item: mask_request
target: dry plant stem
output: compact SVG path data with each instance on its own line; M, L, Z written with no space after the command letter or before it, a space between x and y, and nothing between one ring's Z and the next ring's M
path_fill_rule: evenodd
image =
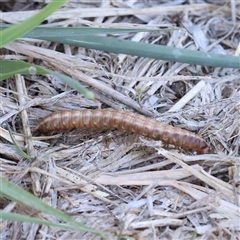
M142 76L135 77L131 77L123 75L117 74L110 72L105 73L104 71L95 69L91 69L88 67L86 68L82 67L82 70L85 70L93 74L98 75L98 74L102 76L116 78L122 79L124 82L128 82L130 83L134 80L140 82L146 82L153 81L155 82L160 81L164 82L165 81L170 82L181 81L204 80L211 80L214 79L210 76L200 76L202 75L196 76L186 76L182 75L170 76L159 76L149 77L145 76L141 77Z
M143 228L151 227L156 226L160 227L161 226L183 226L185 224L185 220L181 220L172 218L167 218L165 219L161 219L155 220L145 221L134 223L134 222L130 224L130 227L134 229Z
M201 80L212 80L212 77L210 76L184 76L179 75L175 76L163 76L145 77L139 77L135 80L140 81L145 81L143 82L152 81L166 81L171 82L180 81L184 81ZM121 78L126 82L130 82L135 78L133 77L124 76L120 75L111 73L107 73L111 76Z
M27 146L28 154L32 156L34 156L34 147L33 149L31 130L29 126L28 117L28 115L26 109L25 109L20 113L21 117L23 126L23 130L25 137L25 141ZM19 94L18 97L20 105L22 105L26 102L24 97L23 96L27 94L27 92L24 80L22 76L18 74L17 76L16 74L16 86Z
M76 18L78 19L80 15L82 19L85 18L115 16L138 15L161 14L165 14L170 12L174 13L182 11L190 11L205 10L212 11L216 10L219 6L212 4L190 4L192 5L173 6L169 6L149 8L134 9L128 8L117 8L119 9L111 8L106 8L103 12L102 8L91 8L91 11L87 11L84 9L67 9L61 10L61 9L57 11L47 18L49 21L53 22L62 18L63 15L65 19L71 19ZM38 11L20 11L18 12L13 12L13 14L10 12L5 13L4 11L2 14L2 19L7 22L15 22L22 21L34 15ZM222 7L222 11L226 12L230 12L231 10L228 6ZM236 12L239 13L239 11Z
M135 133L156 140L160 140L167 144L172 144L181 147L194 150L201 154L202 153L209 153L210 149L204 139L195 134L185 130L167 125L147 117L137 114L120 110L108 109L99 110L101 109L90 110L86 109L87 110L69 110L56 112L51 114L45 118L36 126L35 131L46 133L53 131L64 130L69 130L79 128L95 129L94 128L102 129L106 128L123 130L129 133Z
M122 174L122 172L118 172L111 174L103 174L99 176L95 179L96 182L100 184L107 185L111 184L112 185L131 185L135 186L140 185L147 185L145 186L158 185L159 180L160 181L167 180L175 180L175 181L183 179L188 177L192 175L188 170L184 169L173 169L169 170L155 171L146 172L130 173ZM200 171L200 167L198 166L193 166L194 169Z
M23 129L25 137L25 142L27 146L27 150L29 155L33 157L35 156L34 148L33 146L31 130L29 126L28 115L26 109L25 109L21 112L21 116L23 127ZM25 82L22 76L18 74L17 76L16 74L16 86L19 94L18 97L20 105L24 105L25 103L25 98L21 96L27 95L27 91L26 89ZM39 195L41 191L40 182L40 176L36 173L32 173L31 175L33 182L32 180L33 185L32 185L35 195Z
M208 211L212 208L208 206L206 207L199 208L192 210L187 211L180 213L168 212L156 209L155 211L154 209L154 215L160 216L163 217L181 218L182 218L191 214L196 213L202 212L204 211Z

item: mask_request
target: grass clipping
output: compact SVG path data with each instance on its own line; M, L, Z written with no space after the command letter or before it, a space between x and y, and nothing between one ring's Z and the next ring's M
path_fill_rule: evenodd
M2 175L38 196L44 201L70 215L79 222L98 230L108 231L112 240L122 236L137 239L238 239L240 227L239 195L240 171L239 153L240 133L239 128L240 70L203 67L180 63L171 63L164 61L103 52L40 41L27 40L10 44L0 52L6 59L31 59L44 67L70 75L84 84L94 93L98 102L87 100L69 88L54 76L19 76L1 83L0 92L1 96L0 122L6 121L12 126L14 137L20 146L36 159L33 163L26 161L18 154L4 125L0 128L1 160ZM137 24L145 28L149 26L183 26L188 32L177 31L157 33L135 33L118 35L124 39L148 42L226 54L239 55L236 30L234 26L229 32L229 25L233 26L239 19L238 2L220 8L216 5L206 4L166 6L162 7L153 0L151 8L142 1L129 5L117 0L113 8L109 2L103 1L102 5L89 4L83 5L74 1L69 1L65 8L53 14L49 19L49 25L63 26L80 24L97 27L132 27ZM39 119L56 110L94 108L101 106L140 112L165 123L184 128L202 136L214 150L213 154L195 155L187 151L136 136L127 136L119 132L85 131L62 132L49 136L32 134L32 130L37 124ZM12 222L6 222L0 226L2 234L8 234L9 240L16 236L29 236L29 239L41 239L47 236L74 239L97 239L97 236L73 231L22 223L16 227ZM32 210L23 205L10 203L1 199L2 208L7 211L32 215ZM18 21L22 16L22 12L9 12L3 13L4 21ZM84 15L79 14L75 19L76 8L84 10ZM46 214L38 213L38 217L46 219Z

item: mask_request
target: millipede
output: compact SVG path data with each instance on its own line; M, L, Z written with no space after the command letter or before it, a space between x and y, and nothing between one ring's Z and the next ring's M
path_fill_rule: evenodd
M111 109L85 109L83 110L67 110L55 112L44 118L39 122L35 129L37 131L44 133L48 133L53 131L70 130L81 128L94 129L114 129L123 130L129 133L133 133L156 140L160 140L166 144L172 144L179 147L196 151L199 154L206 154L211 152L205 140L199 136L186 130L163 123L145 116L127 111Z

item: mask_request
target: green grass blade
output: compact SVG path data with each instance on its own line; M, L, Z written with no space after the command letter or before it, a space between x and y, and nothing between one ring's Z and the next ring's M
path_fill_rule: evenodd
M32 64L27 63L22 61L10 60L4 60L0 61L0 81L1 81L10 77L16 74L49 74L49 72L43 68L37 66Z
M127 40L118 39L111 37L106 37L91 35L83 35L78 37L61 37L56 38L52 37L45 37L41 39L45 40L52 41L76 46L105 51L116 53L120 53L137 56L165 60L175 62L180 62L199 65L206 66L218 67L231 68L240 68L240 57L228 55L217 54L191 50L177 48L152 44L148 44L140 42L135 42Z
M12 141L17 150L21 156L29 160L33 160L33 158L27 154L19 147L14 138L12 134L12 132L9 125L7 123L8 131L9 133Z
M90 100L94 100L95 98L93 92L90 91L81 85L80 83L73 79L65 75L61 74L60 73L49 70L48 70L50 74L51 74L59 78L64 82L66 83L71 87L76 90L80 93L85 96L85 98L89 99Z
M106 34L117 34L133 32L144 32L163 31L178 30L178 28L145 28L147 29L141 28L101 28L79 27L78 28L72 27L49 27L39 26L29 32L22 37L27 38L32 38L53 37L64 37L62 36L75 37L81 35L85 35ZM4 30L14 25L8 24L0 24L0 30Z
M56 218L66 222L66 224L70 225L76 229L81 231L85 231L93 233L102 237L104 237L104 232L95 230L85 226L85 225L78 222L74 220L70 217L61 211L50 206L39 199L33 195L14 184L10 182L5 179L0 177L0 196L2 197L6 197L10 199L19 203L23 203L39 211L43 212L52 216L56 217Z
M63 5L68 0L54 0L51 2L34 16L20 23L2 31L0 31L0 48L9 43L29 32L29 31L33 29L38 25L46 18Z
M205 66L232 68L240 68L240 57L228 55L217 54L171 47L144 43L118 39L111 37L106 37L91 35L92 34L114 33L148 31L156 31L156 29L151 30L139 29L119 29L97 28L55 28L39 27L34 29L24 37L28 37L56 42L82 47L90 48L109 52L120 53L143 57L165 60L175 62L180 62ZM174 30L172 29L163 29L166 30Z
M87 99L94 100L94 94L90 91L85 88L77 81L65 75L40 67L36 65L27 63L22 61L10 60L4 60L0 61L0 81L12 76L15 74L50 74L55 76L59 78L68 85L76 90L80 93L84 95Z
M26 222L38 224L49 226L57 227L62 229L63 228L76 230L80 230L79 229L73 226L64 224L60 224L47 221L36 218L30 217L28 216L15 213L6 212L0 211L0 218L6 220L16 221L21 222Z

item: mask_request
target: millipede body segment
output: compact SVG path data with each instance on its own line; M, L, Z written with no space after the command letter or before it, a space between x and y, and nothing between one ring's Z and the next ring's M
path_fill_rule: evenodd
M167 144L172 144L180 147L194 150L201 154L206 153L210 153L210 149L204 139L193 133L183 129L169 125L160 122L142 115L122 110L106 109L96 109L92 110L87 109L83 110L66 110L53 113L41 120L34 130L44 133L47 133L53 131L77 129L77 128L100 129L115 129L124 130L129 133L134 133L156 140L160 140Z

